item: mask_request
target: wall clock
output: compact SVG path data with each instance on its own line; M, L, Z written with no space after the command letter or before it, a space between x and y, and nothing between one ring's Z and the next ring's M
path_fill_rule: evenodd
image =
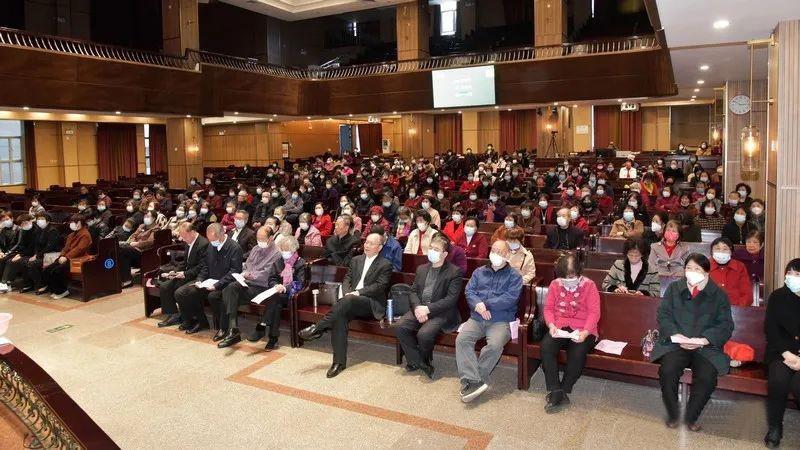
M731 112L738 115L742 115L750 112L751 108L751 100L748 96L739 94L730 99L729 104L729 108Z

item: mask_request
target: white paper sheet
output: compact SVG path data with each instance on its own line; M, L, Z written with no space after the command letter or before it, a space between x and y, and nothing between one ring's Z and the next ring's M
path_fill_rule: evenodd
M248 286L243 275L239 273L233 273L232 276L238 283L244 287L248 287Z
M520 322L517 318L514 322L509 322L510 328L511 340L515 340L518 338Z
M617 355L621 355L623 350L627 346L627 342L613 341L604 339L599 341L595 347L595 349L606 353Z
M206 289L210 287L212 287L219 281L215 279L207 279L201 282L196 282L195 285L198 288L202 289Z
M574 330L571 332L566 332L565 330L559 329L558 329L556 333L555 338L565 338L575 340L579 339L580 334L578 330Z
M251 298L251 302L256 304L260 304L267 299L277 293L277 284L276 286L265 291L264 291L256 296L252 299Z
M671 342L677 344L682 344L701 345L701 346L705 344L702 338L683 338L672 336L671 338Z

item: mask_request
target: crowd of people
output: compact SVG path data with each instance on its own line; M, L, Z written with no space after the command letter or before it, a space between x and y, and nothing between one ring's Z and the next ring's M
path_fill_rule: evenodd
M131 284L143 252L153 247L155 232L167 229L187 247L182 256L161 269L157 279L164 317L158 327L176 326L190 335L211 327L202 305L211 304L217 347L226 348L242 341L237 308L266 293L265 312L246 339L256 342L268 337L266 350L278 347L281 310L307 282L301 247L322 247L330 265L347 267L339 299L321 321L299 331L300 338L309 342L331 332L334 360L326 376L333 378L346 369L348 324L352 319L384 319L392 272L401 272L403 253L427 257L428 263L417 266L414 278L393 301L399 320L393 325L407 361L406 369L434 378L433 345L438 334L458 330L456 357L463 402L473 401L489 388L490 376L510 338L522 287L536 278L535 253L525 246L527 235L546 233L544 247L567 251L555 264L555 278L549 285L541 316L548 330L541 343L549 413L565 407L589 353L599 339L600 291L662 298L658 318L662 338L656 344L652 359L660 364L659 374L669 427L678 425L678 382L685 367L693 369L693 389L684 419L691 430L699 430L698 419L720 376L728 373L730 358L723 350L733 331L731 305L753 305L752 283L763 280L765 205L743 182L724 194L722 165L708 172L693 155L685 169L666 157L642 166L631 156L619 168L599 158L591 164L563 161L552 167L538 167L535 157L524 151L500 155L491 145L483 152L446 153L429 158L365 158L327 154L285 169L275 164L256 169L249 166L192 180L184 192L170 191L160 182L134 190L117 225L110 198L104 190L81 188L76 213L68 218L70 232L64 241L45 206L35 196L27 213L0 213L0 291L31 292L65 298L70 261L88 254L93 241L110 237L119 241L118 263L124 287ZM800 399L800 260L793 260L786 268L785 285L771 294L766 316L769 375L769 446L779 443L787 393ZM614 262L600 285L582 274L582 263L572 250L589 245L589 235L607 224L610 237L625 239L622 258ZM693 252L688 243L701 241L702 229L719 233L706 254ZM471 315L464 323L456 305L463 289ZM487 260L465 280L468 258ZM559 375L558 354L563 348L568 354L563 376ZM483 222L499 224L492 233L480 232ZM474 344L483 338L486 343L476 356Z

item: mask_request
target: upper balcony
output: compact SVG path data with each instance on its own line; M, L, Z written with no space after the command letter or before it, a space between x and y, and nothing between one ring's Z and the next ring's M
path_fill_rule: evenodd
M64 109L205 115L219 115L227 111L241 111L255 114L326 115L396 111L421 111L433 109L429 70L492 64L496 66L497 100L498 105L529 104L611 98L655 97L675 94L675 89L669 56L654 36L640 36L602 41L520 48L409 60L309 70L271 65L255 60L192 50L179 57L9 29L0 28L0 58L5 62L0 69L0 105Z

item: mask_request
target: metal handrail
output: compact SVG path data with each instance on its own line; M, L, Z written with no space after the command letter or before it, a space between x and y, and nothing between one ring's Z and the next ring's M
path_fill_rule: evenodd
M0 46L13 46L76 55L85 57L172 68L176 69L195 70L196 68L188 58L116 46L56 36L44 35L21 30L0 27Z
M45 35L19 30L0 27L0 46L14 46L101 59L187 70L199 71L204 64L242 71L299 80L327 80L389 74L401 72L422 71L492 64L498 64L547 59L660 49L656 36L637 36L613 40L571 43L534 47L525 47L499 50L482 53L466 53L419 59L383 62L349 66L303 69L268 64L252 58L244 58L204 51L189 50L181 57L61 37Z
M421 71L491 64L497 64L536 60L649 50L661 48L655 36L636 36L628 38L606 41L594 41L535 47L526 47L500 50L483 53L471 53L450 55L421 59L394 61L328 68L308 69L290 69L260 62L255 60L192 50L187 51L203 64L210 64L233 69L298 79L316 80L348 78L414 71Z

